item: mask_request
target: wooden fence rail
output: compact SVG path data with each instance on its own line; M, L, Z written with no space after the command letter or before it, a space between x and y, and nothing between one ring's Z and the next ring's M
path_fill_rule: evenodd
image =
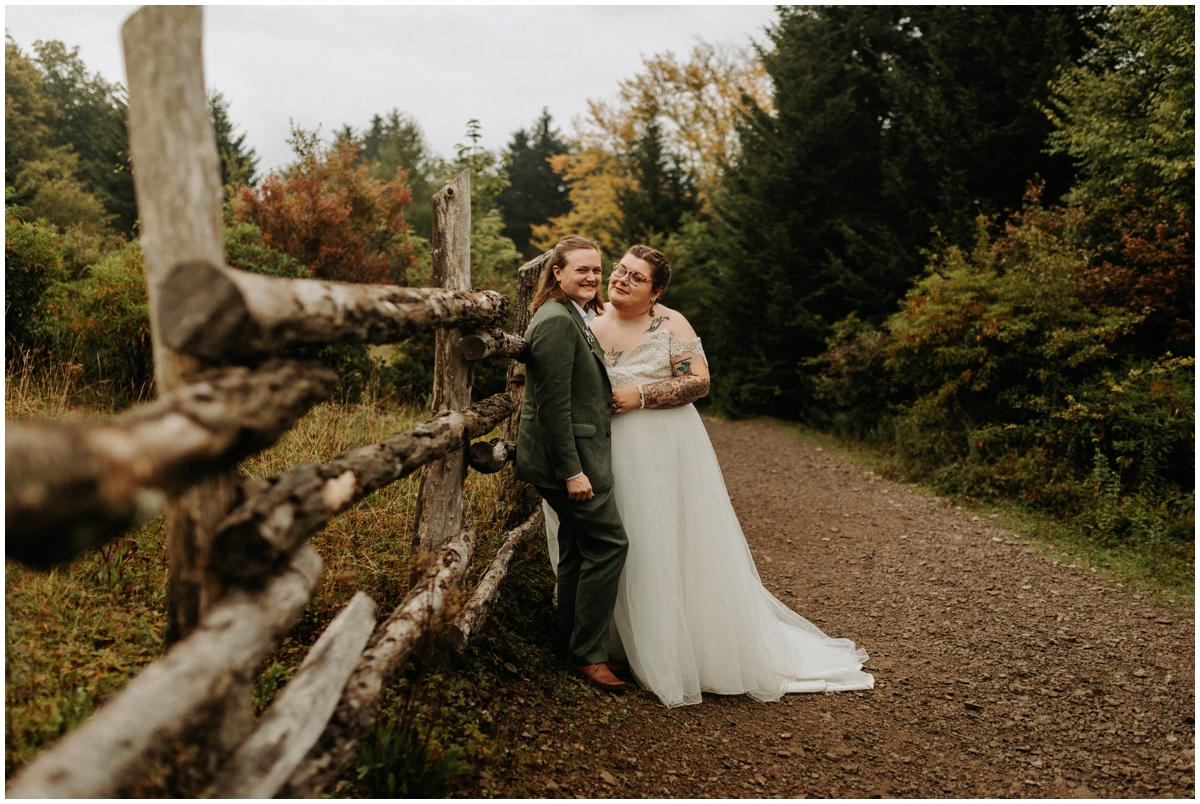
M478 535L463 523L463 485L468 465L483 473L501 471L512 461L522 386L528 302L547 255L520 268L513 333L497 329L508 313L508 300L493 291L470 291L470 175L463 172L435 196L434 288L407 288L263 277L225 267L220 253L218 160L204 102L198 7L161 6L141 8L123 26L130 91L130 125L160 398L105 423L10 422L6 432L6 554L38 568L67 561L140 523L169 500L170 647L82 725L25 767L6 788L13 797L107 797L130 794L154 763L171 756L196 756L189 770L207 796L244 797L315 796L357 756L359 743L372 726L387 684L423 640L448 638L460 653L495 601L515 551L541 528L541 514L520 484L506 474L509 508L528 518L507 533L465 606L448 607L474 559ZM236 475L236 462L272 444L313 406L329 397L337 375L320 365L275 358L255 367L211 364L259 359L305 344L393 342L437 330L433 418L372 445L351 449L323 464L303 464L272 478L243 480ZM300 618L318 586L321 560L305 540L348 506L422 467L410 590L377 627L375 602L359 592L319 638L295 675L256 725L249 709L251 675ZM510 358L508 391L471 404L471 361ZM472 445L500 425L502 436Z
M202 262L191 262L174 266L163 281L161 289L162 335L170 349L209 361L278 354L297 345L347 343L390 344L434 328L450 326L487 327L506 318L509 301L498 292L343 283L264 276Z
M181 491L205 475L234 468L239 460L271 445L314 405L329 398L337 375L326 367L289 361L273 361L253 370L243 367L214 370L196 377L193 382L106 423L10 421L5 428L6 555L41 569L68 560L143 522L161 509L168 493Z

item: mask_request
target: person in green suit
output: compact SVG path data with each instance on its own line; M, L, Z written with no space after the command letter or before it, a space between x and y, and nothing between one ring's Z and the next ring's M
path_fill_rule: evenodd
M575 235L556 244L530 309L534 314L525 335L529 347L515 467L517 477L534 485L559 518L558 609L556 648L568 666L598 688L616 691L626 686L613 672L623 668L609 661L609 624L629 543L614 500L611 455L611 389L600 348L588 325L601 306L597 296L602 278L601 258L598 243Z

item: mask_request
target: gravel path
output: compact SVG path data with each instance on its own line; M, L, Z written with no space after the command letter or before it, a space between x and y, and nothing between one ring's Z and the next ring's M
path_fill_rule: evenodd
M1129 594L1091 573L1053 560L988 523L897 484L877 479L838 456L787 437L771 425L705 420L764 583L776 596L834 636L851 638L868 649L877 686L870 692L787 696L781 703L761 704L744 697L706 696L702 705L668 710L644 690L595 699L594 716L571 726L531 723L519 730L528 748L542 756L530 777L500 795L660 797L1151 797L1194 796L1194 623L1190 618Z

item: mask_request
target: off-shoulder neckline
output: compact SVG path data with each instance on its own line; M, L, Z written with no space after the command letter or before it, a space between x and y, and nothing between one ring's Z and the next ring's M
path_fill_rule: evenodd
M621 354L621 357L614 361L609 358L609 351L604 349L605 358L612 367L616 367L631 354L644 344L660 333L671 335L670 331L664 327L646 335L633 347Z

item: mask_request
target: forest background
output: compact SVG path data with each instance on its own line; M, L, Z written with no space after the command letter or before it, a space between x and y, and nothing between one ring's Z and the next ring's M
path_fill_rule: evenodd
M1138 549L1170 566L1194 567L1194 15L1189 7L782 7L762 49L747 54L701 44L688 54L659 53L563 132L547 110L498 153L481 148L476 120L451 159L431 152L417 120L397 109L329 132L293 130L293 163L264 177L216 89L210 99L225 184L225 244L228 264L248 271L346 281L428 285L432 193L451 175L472 168L472 270L476 285L511 293L518 265L569 233L595 236L610 262L634 241L663 248L675 269L665 302L688 316L704 339L714 375L711 408L728 416L766 415L793 420L865 445L886 457L890 471L955 495L1017 501L1050 513L1096 543ZM153 395L146 302L126 133L124 89L94 73L62 42L40 42L28 53L6 41L5 375L69 375L73 404L112 411ZM340 399L424 406L433 366L430 338L387 349L331 347L318 355L341 369ZM483 368L476 379L478 396L501 387L501 371Z

